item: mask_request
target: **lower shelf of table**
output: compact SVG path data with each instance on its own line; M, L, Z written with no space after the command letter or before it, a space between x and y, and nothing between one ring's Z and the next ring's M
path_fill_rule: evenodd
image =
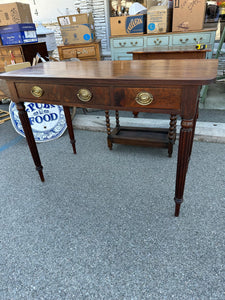
M133 145L147 146L152 147L168 148L168 145L172 143L168 140L168 135L169 129L167 128L156 128L134 127L129 127L121 126L115 128L108 137L108 141L112 143L122 144Z

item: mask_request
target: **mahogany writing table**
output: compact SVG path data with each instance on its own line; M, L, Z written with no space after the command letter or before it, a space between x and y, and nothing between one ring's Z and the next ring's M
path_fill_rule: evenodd
M0 74L0 78L7 80L12 98L16 103L20 118L36 168L42 181L44 181L41 162L27 114L25 110L24 101L59 105L63 105L70 138L74 153L76 154L74 133L69 108L74 106L96 108L104 110L122 110L144 112L174 114L181 116L181 127L179 141L175 196L175 216L178 216L183 197L186 175L191 152L198 109L198 100L199 90L202 84L208 84L216 79L218 60L188 60L183 60L107 61L55 62L49 62L25 69Z

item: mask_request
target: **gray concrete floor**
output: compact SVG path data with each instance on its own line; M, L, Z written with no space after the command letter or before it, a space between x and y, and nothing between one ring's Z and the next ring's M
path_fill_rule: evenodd
M172 158L167 158L167 149L160 149L115 145L112 151L107 150L106 133L75 130L77 150L77 155L73 155L67 131L60 139L37 145L44 168L45 182L41 182L35 169L25 139L17 135L9 121L0 126L0 164L1 168L0 227L0 300L40 299L53 300L113 299L186 300L225 300L225 189L224 144L195 142L187 176L184 200L179 218L174 218L174 194L177 154L177 143ZM222 114L216 117L223 118Z

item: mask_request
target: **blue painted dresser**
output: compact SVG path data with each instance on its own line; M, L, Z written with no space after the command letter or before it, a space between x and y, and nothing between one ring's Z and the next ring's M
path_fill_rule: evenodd
M134 35L114 36L110 37L111 55L112 60L132 60L132 54L127 54L127 52L137 50L146 47L152 47L156 48L159 46L176 46L194 45L198 43L206 44L213 49L216 33L216 27L212 28L208 28L201 31L193 32L195 31L185 33L183 32L170 32L162 34L150 34ZM212 52L208 52L205 58L212 58Z

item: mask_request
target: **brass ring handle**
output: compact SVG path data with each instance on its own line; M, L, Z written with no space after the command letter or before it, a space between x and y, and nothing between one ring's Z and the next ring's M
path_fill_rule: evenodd
M42 96L44 92L42 88L38 86L33 86L31 90L31 94L35 97L38 98Z
M148 105L152 103L153 101L153 95L151 93L145 92L139 92L136 97L135 100L138 104L143 105Z
M80 100L84 102L86 102L90 101L92 97L92 93L87 89L80 89L77 94L77 96L79 99Z

